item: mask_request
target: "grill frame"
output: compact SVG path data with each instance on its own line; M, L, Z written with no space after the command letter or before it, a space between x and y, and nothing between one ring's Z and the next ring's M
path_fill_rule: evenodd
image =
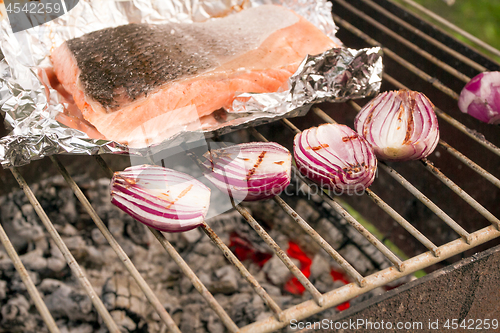
M365 193L368 197L424 246L429 250L403 261L353 217L343 206L342 201L321 191L322 199L392 262L393 266L363 277L303 219L279 196L272 199L342 267L354 282L322 294L313 285L244 207L235 204L235 208L281 260L312 296L311 300L283 310L263 288L238 259L206 223L200 227L230 262L249 283L272 312L274 316L239 328L160 231L149 229L214 311L215 311L229 332L268 332L287 326L291 319L300 320L400 278L483 244L490 240L500 237L500 221L425 158L421 162L427 171L435 176L492 224L469 233L391 166L380 162L380 169L394 178L457 233L458 238L438 247L394 209L369 188ZM175 323L93 208L81 190L57 157L51 155L50 159L76 196L139 286L170 332L180 332ZM79 280L110 332L119 332L118 327L85 276L84 272L71 254L18 169L10 168L11 172L33 206L40 219L63 254L75 277ZM464 74L427 51L420 51L419 46L390 31L344 0L333 0L334 7L340 6L379 28L384 33L398 40L431 63L464 82L468 81L473 70L484 70L489 63L492 69L497 65L473 50L467 51L475 59L482 58L481 65L468 58L464 62L474 69ZM50 332L60 332L3 229L0 224L0 239L14 263ZM454 100L458 99L458 93L388 48L382 45L385 56L412 73L420 80L429 83L441 93ZM500 148L440 109L436 107L438 117L496 156L500 157ZM448 153L500 189L500 180L441 139L440 144ZM380 46L379 42L336 15L334 10L334 20L341 28L358 37L367 46ZM396 5L386 0L358 0L391 19L398 19L381 5L392 8ZM455 51L421 32L416 34L431 44L449 55L464 60ZM330 115L318 106L310 111L318 118L326 122L334 122ZM389 74L384 74L384 81L396 88L406 88L404 84ZM281 124L293 133L301 131L292 120L283 119ZM95 156L96 161L111 178L113 172L101 156ZM248 132L260 141L267 141L266 137L253 127ZM354 113L360 109L358 103L352 101L345 103ZM312 184L308 179L300 178L307 186Z

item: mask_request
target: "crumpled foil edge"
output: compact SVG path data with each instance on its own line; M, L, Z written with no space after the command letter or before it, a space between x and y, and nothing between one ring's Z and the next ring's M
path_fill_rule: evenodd
M356 50L345 48L332 49L316 56L309 56L303 61L298 70L289 80L289 91L261 94L240 94L233 104L233 110L227 113L227 118L222 124L198 131L185 131L177 133L161 144L143 149L135 149L113 141L90 139L84 132L62 125L54 119L63 110L58 93L50 88L48 93L35 72L36 67L48 63L47 44L43 34L47 27L38 27L13 34L4 20L0 31L0 45L6 57L0 61L0 109L5 115L5 124L13 130L9 135L0 139L0 162L4 168L26 165L31 161L55 154L71 154L88 155L110 153L116 154L125 153L145 156L202 136L207 137L269 122L283 118L305 115L313 104L326 101L337 102L374 95L380 90L382 70L382 51L379 47ZM157 3L146 0L120 1L117 7L118 13L113 13L113 0L102 0L101 6L108 8L117 18L116 25L123 24L123 20L157 23L167 19L192 20L203 20L226 9L227 4L216 6L210 1L211 7L206 8L196 1L185 7L176 1L172 2L173 7L166 6L159 8L152 5ZM326 1L286 0L275 0L270 3L281 4L294 10L312 22L333 39L337 28L331 18L331 4ZM87 25L82 29L76 28L81 23L77 22L70 29L51 37L51 42L65 40L103 27L103 22ZM82 19L88 23L99 18L90 18L89 10L95 15L96 9L86 0L75 15L86 13ZM67 15L46 24L49 28L71 21ZM248 3L254 6L271 2L254 0ZM26 55L26 46L32 52ZM19 56L20 48L25 56ZM137 17L139 9L141 18Z

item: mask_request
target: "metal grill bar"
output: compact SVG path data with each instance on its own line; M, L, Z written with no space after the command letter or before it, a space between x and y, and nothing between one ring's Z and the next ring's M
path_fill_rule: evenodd
M232 332L238 332L238 327L232 320L227 313L203 284L185 261L161 232L155 229L148 227L148 228L166 251L175 262L197 290L209 305L216 313L220 318L224 325ZM113 171L101 157L97 155L96 159L99 164L111 179ZM174 324L174 329L178 327Z
M452 49L428 35L421 31L417 29L402 19L391 13L377 4L370 0L360 0L375 10L381 13L395 22L404 27L418 36L422 38L426 41L451 55L471 67L481 72L488 70L483 66L475 62L469 58ZM345 1L343 0L335 0L338 1Z
M458 33L467 38L471 41L492 53L500 57L500 51L488 44L467 32L448 21L442 17L420 5L411 0L401 0L419 10L425 14L431 17L442 24Z
M431 62L440 67L457 78L465 82L469 82L470 78L456 69L427 52L421 49L421 48L407 40L400 35L393 31L374 19L367 15L365 13L344 1L342 0L337 1L337 2L378 29L382 31L396 40L409 48Z
M150 227L148 227L164 248L188 278L194 286L220 318L221 320L230 332L236 332L239 330L237 325L232 320L227 313L203 284L189 266L161 232Z
M324 249L344 270L347 274L357 282L360 287L364 286L365 282L363 278L338 252L334 250L332 246L327 242L304 220L282 199L278 196L275 196L274 199L291 218L307 233L312 237L314 241ZM254 128L250 128L250 132L261 141L268 142L266 138Z
M399 224L421 243L437 257L440 255L439 251L437 246L433 244L430 240L421 233L412 225L398 213L390 206L386 203L371 190L366 188L366 194L381 208Z
M308 234L312 237L314 241L324 249L344 270L347 274L357 282L360 287L364 287L365 282L361 274L360 274L336 251L304 220L282 199L278 196L274 196L274 201L280 205L285 212Z
M474 130L467 127L452 117L451 117L440 109L435 106L434 110L438 116L460 131L492 152L499 156L500 156L500 148L499 148L484 138L484 136ZM424 80L428 82L449 96L457 100L458 100L459 95L449 88L445 86L436 79L416 67L387 48L383 47L384 53L396 61L403 66L407 68ZM334 20L348 30L353 34L373 46L380 46L380 43L375 40L360 30L338 16L332 13ZM384 72L384 79L400 89L408 89L407 87L388 74Z
M71 177L64 166L61 163L55 156L50 156L52 161L65 180L96 225L108 242L126 268L143 292L150 303L171 332L181 332L173 320L139 272L130 259L111 233L76 183Z
M291 260L288 256L269 235L258 223L248 211L244 208L239 205L234 205L234 207L243 217L249 224L259 235L268 245L304 287L313 297L315 301L319 306L323 306L323 301L321 293L314 286L300 270Z
M221 250L224 255L238 270L243 277L249 282L256 292L268 306L269 306L276 318L280 319L282 311L278 305L262 287L258 282L248 271L243 265L224 243L221 240L208 225L207 225L205 221L201 227L202 229L216 246ZM187 153L198 165L202 165L202 163L196 154L189 152ZM221 145L226 146L224 142L221 142Z
M368 197L425 246L430 250L403 262L379 240L367 230L343 208L340 202L325 192L320 192L322 199L329 205L396 266L379 271L364 278L282 199L278 196L274 197L275 202L340 265L356 281L324 294L319 292L245 208L234 204L236 209L312 295L313 299L284 310L280 308L223 242L205 222L201 228L237 269L274 313L274 317L251 324L239 329L212 295L161 232L150 229L160 243L231 332L259 332L275 330L286 326L291 319L300 320L325 309L342 303L356 296L395 280L500 236L500 221L425 159L423 164L443 182L458 194L475 209L495 225L490 226L469 234L439 208L392 168L383 163L378 164L442 219L462 237L439 247L431 242L391 207L370 190L366 191ZM26 183L17 170L13 168L12 172L50 234L60 249L73 272L83 286L110 331L117 332L116 325L98 297ZM54 162L70 185L75 193L92 217L105 237L133 276L137 270L118 244L101 221L88 201L58 160L54 158ZM334 0L391 36L428 60L465 82L468 77L444 63L378 23L343 0ZM484 68L422 33L369 0L361 0L365 3L429 42L475 68ZM385 54L412 72L452 98L457 99L458 95L454 91L387 48L383 48ZM453 126L500 157L500 149L486 140L478 133L468 128L437 108L435 113ZM453 155L498 187L499 180L470 160L465 156L441 140L440 144ZM378 42L334 14L335 21L369 44L380 46ZM154 296L148 298L160 315L167 314L162 320L174 331L178 330L169 315ZM320 109L316 108L312 110L322 119L328 122L334 121ZM140 275L134 277L146 295L149 288ZM294 171L311 190L316 185L304 177L294 167ZM97 156L96 161L112 176L112 172L101 157ZM400 87L405 87L386 73L383 77L390 83ZM284 124L297 134L300 130L288 120L283 120ZM251 130L260 140L267 140L258 131ZM360 107L356 103L350 102L357 111ZM0 237L3 243L3 230L0 225ZM41 303L41 298L34 303Z
M373 245L391 261L400 271L404 271L404 266L401 260L393 253L379 240L374 236L361 224L345 210L337 200L333 198L328 194L322 191L323 199L338 213L344 218L361 234ZM292 168L296 173L302 181L310 187L317 187L317 185L313 183L303 176L300 173L296 168L297 167L292 166ZM290 128L295 134L302 132L287 119L283 119L282 122Z
M487 140L479 133L474 130L468 128L464 125L448 115L440 109L436 107L435 112L439 117L443 119L466 135L497 155L500 156L500 149ZM442 91L456 100L459 96L449 88L444 86L434 78L417 68L407 61L402 58L392 51L386 48L383 48L384 52L399 63L413 72L426 81L429 82ZM369 44L373 46L379 46L381 44L335 14L332 15L337 23L338 23L355 35ZM384 79L388 81L395 86L401 89L408 89L408 88L388 74L384 72Z
M474 130L467 127L450 116L437 107L435 107L434 110L437 116L438 116L463 133L489 150L499 156L500 156L500 148L496 146L487 140L485 138L482 134ZM408 89L408 88L388 74L384 74L384 79L400 89Z
M468 166L473 170L496 186L500 188L500 180L474 162L457 150L451 146L441 139L439 142L447 151Z
M57 231L33 193L24 179L17 169L18 168L10 168L21 189L23 190L34 209L55 243L62 253L73 273L73 274L78 280L91 300L94 306L108 328L111 332L118 333L120 332L115 322L88 280L83 271L65 244Z
M429 162L425 159L422 159L422 161L428 170L429 170L439 179L444 183L465 201L474 208L489 221L497 226L497 228L500 228L500 220L488 211L469 195L459 187ZM472 161L440 139L440 144L442 145L455 156L462 160L467 165L484 177L488 179L492 179L494 184L498 179L480 167ZM467 232L457 224L443 212L443 216L449 222L444 221L458 233L467 240L468 244L471 241ZM350 100L349 103L357 112L362 108L358 104ZM422 194L422 202L426 205L431 201ZM385 166L387 172L389 169L391 175L395 176L396 174L394 170L386 165ZM403 85L393 79L393 83L401 88L407 88ZM440 210L436 205L432 203L434 207ZM450 225L451 221L453 221L453 225ZM431 210L434 208L428 206ZM400 178L404 178L398 174ZM412 191L417 189L413 188ZM493 145L493 147L498 148Z
M5 232L2 225L0 223L0 240L5 249L7 253L11 259L15 268L20 276L22 281L25 285L29 294L33 301L35 306L40 314L48 329L52 333L59 333L60 331L57 326L53 318L48 309L43 301L41 296L33 282L28 273L10 240Z
M471 235L459 225L440 208L428 198L413 185L409 182L395 170L383 162L378 165L396 180L419 200L438 216L442 220L449 226L458 234L467 241L469 245L472 241Z
M258 223L245 208L236 204L231 198L231 202L233 206L243 217L249 224L253 228L272 250L285 265L305 288L313 297L318 304L321 304L321 294L312 284L302 272L291 260L288 256L276 243ZM202 164L198 157L193 154L188 154L200 165ZM224 143L221 144L225 145Z
M438 143L444 147L447 151L465 164L473 170L491 182L498 187L500 187L500 180L474 162L454 148L445 142L441 138ZM361 106L351 100L347 103L358 112L361 110ZM317 109L321 112L315 112L326 121L333 120L325 113L321 110ZM401 85L400 89L401 88L408 89ZM317 108L313 108L314 112Z
M435 245L412 225L398 213L389 205L386 203L371 190L368 188L365 192L373 201L399 224L405 229L428 249L436 256L439 256L438 247ZM324 111L317 107L311 108L314 113L324 121L328 123L336 123L331 117L327 115Z
M273 313L278 320L282 321L281 315L282 311L278 305L270 296L259 283L250 273L242 263L237 258L227 246L222 241L208 225L204 222L201 228L217 247L222 251L224 255L238 270L243 277L249 282L256 292L263 300L273 312Z
M455 231L460 235L466 239L469 244L472 241L469 234L452 219L437 206L433 203L405 179L394 170L384 163L382 166L384 170L393 176L397 176L398 181L407 183L407 186L403 185L423 203L436 213L437 215ZM425 159L421 159L425 166L451 189L474 208L489 221L500 228L500 220L488 211L469 195L455 184L452 181ZM447 144L440 140L440 143L453 152L460 154L459 156L464 162L486 178L490 177L498 181L498 179L481 168L476 164ZM328 115L318 108L313 108L313 111L324 120L328 122L336 122L328 116ZM358 112L361 108L359 105L352 101L347 102Z
M425 81L429 83L452 98L458 100L459 95L451 89L445 86L435 78L434 78L407 61L391 50L385 47L382 47L384 54L388 56L395 61L412 72ZM361 38L371 46L381 46L381 44L360 30L356 28L346 21L342 19L338 16L334 14L332 14L335 21L355 35Z
M482 206L478 202L446 176L437 168L426 158L420 160L431 173L432 173L448 187L482 215L484 217L490 222L496 225L500 230L500 220L497 218Z
M320 307L310 300L292 307L283 311L285 322L280 322L271 317L265 320L248 325L240 329L240 333L267 332L271 332L286 326L289 321L294 320L300 321L327 308L335 306L375 288L382 286L390 282L407 275L430 266L434 264L470 249L479 244L487 242L500 236L500 232L493 226L489 226L473 233L472 237L478 241L475 245L468 244L461 239L453 241L439 247L440 257L435 257L430 251L411 258L404 262L406 268L405 272L399 272L392 267L383 270L365 277L367 284L363 289L352 283L348 284L324 294L325 303L324 307Z

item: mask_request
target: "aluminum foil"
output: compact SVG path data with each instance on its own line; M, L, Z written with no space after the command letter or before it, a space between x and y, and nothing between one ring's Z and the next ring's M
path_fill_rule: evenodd
M206 0L80 0L79 4L70 12L51 22L13 34L8 21L4 19L0 26L0 47L5 58L0 61L0 109L4 113L6 126L12 130L9 135L0 139L0 162L4 168L28 164L32 160L55 154L81 154L126 153L145 156L179 144L183 142L225 133L249 126L253 126L282 118L305 115L313 103L326 101L337 102L376 94L380 89L382 70L382 53L380 48L355 50L346 48L332 49L320 55L307 57L289 81L289 90L277 93L255 94L241 94L235 101L231 110L217 111L208 123L191 124L180 129L161 144L143 149L136 149L108 140L92 139L82 131L65 126L56 120L56 116L64 111L61 96L53 89L44 85L39 77L39 68L51 66L49 56L52 50L66 40L100 29L134 22L161 23L172 21L179 22L197 22L225 15L249 7L272 3L288 7L304 17L341 45L335 34L337 29L331 17L331 4L325 0L242 0Z

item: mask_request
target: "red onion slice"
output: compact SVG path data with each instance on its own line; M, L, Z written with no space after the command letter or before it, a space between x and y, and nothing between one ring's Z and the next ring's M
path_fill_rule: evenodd
M414 160L426 157L434 151L439 140L439 128L437 118L434 112L434 106L424 94L415 91L402 90L398 91L388 91L380 94L361 109L355 120L355 128L358 133L367 139L380 159L397 161Z
M279 194L289 185L291 176L291 154L287 149L276 143L270 142L256 142L254 143L246 143L212 150L204 155L203 168L204 166L204 174L215 186L235 199L239 200L252 201L266 199Z
M306 130L296 135L294 139L294 155L297 166L301 173L324 188L331 190L338 194L360 194L371 185L375 177L377 161L371 147L364 138L345 125L331 124L324 124Z
M459 108L463 113L467 113L473 117L483 122L491 124L500 124L500 72L484 72L474 77L466 84L461 92L458 104Z
M153 165L131 166L123 171L115 173L111 181L111 202L140 222L161 231L174 232L188 231L202 224L207 213L210 201L210 189L201 182L186 174L173 170Z

